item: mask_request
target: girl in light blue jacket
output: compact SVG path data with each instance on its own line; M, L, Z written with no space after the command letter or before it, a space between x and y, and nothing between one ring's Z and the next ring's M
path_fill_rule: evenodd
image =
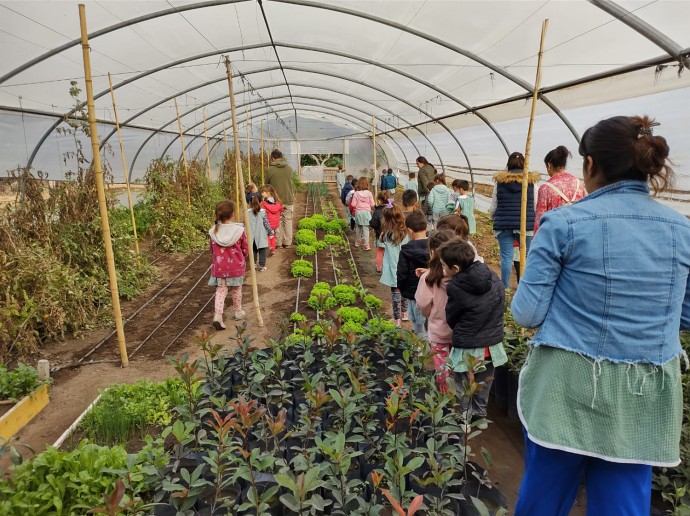
M449 213L447 206L449 202L449 197L452 192L446 185L446 179L444 174L437 174L434 179L435 186L430 192L426 201L429 206L432 213L432 221L434 225L443 216Z

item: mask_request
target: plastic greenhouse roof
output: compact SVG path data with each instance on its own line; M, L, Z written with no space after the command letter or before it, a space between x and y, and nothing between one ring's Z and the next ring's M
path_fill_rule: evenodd
M544 153L561 143L576 151L579 134L599 119L617 114L650 114L662 124L657 133L668 138L678 174L675 202L690 200L690 72L682 70L690 65L690 1L553 1L384 1L220 0L212 1L85 1L100 138L116 146L107 73L112 75L127 157L134 177L140 177L149 161L162 153L179 154L174 102L177 97L190 154L203 153L203 114L207 115L208 133L218 154L223 125L230 126L223 55L231 57L242 136L246 119L251 119L252 138L259 138L259 120L265 120L267 133L284 145L299 138L303 150L311 142L371 137L372 115L389 159L406 169L420 153L445 170L474 171L486 180L490 170L504 167L507 152L524 149L542 20L549 19L531 160L539 170ZM67 166L61 158L70 138L55 131L75 105L69 91L73 79L83 89L83 68L79 38L78 1L7 1L0 4L0 171L28 165L60 180Z

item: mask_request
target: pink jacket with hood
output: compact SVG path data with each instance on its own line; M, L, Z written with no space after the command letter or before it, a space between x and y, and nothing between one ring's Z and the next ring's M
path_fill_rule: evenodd
M368 211L370 212L374 209L375 205L372 193L368 190L362 190L360 191L356 191L350 201L350 205L354 210L355 212L360 211Z
M246 259L248 256L248 248L247 239L243 224L232 222L219 224L217 234L215 225L210 228L209 233L211 250L213 257L211 275L216 278L232 278L244 276L246 268Z
M444 276L441 282L440 286L430 286L425 282L430 271L427 271L421 275L415 296L416 303L420 311L428 320L428 331L429 341L434 344L450 344L452 340L452 335L453 331L447 323L445 311L448 297L446 287L451 280L453 276Z

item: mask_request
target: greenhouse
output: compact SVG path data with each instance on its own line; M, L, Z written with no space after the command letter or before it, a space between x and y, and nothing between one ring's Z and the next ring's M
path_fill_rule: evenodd
M690 339L690 2L683 0L383 0L9 1L0 3L0 455L0 514L347 514L680 514L690 514L690 375L685 368ZM536 495L536 486L554 480L549 493Z

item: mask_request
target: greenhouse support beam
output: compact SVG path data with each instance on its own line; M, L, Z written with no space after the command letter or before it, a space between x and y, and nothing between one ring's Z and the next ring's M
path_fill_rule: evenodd
M651 42L665 51L671 56L677 59L682 59L682 47L666 35L659 31L636 15L610 0L587 0L592 4L615 18L622 23L633 29ZM689 66L686 60L685 66Z
M247 162L248 178L248 182L251 183L251 133L251 128L249 122L246 126L247 151ZM245 109L245 115L252 113L248 105Z
M110 232L110 228L99 148L99 143L93 95L93 87L90 60L90 48L87 34L85 4L78 4L83 61L84 67L88 118L93 156L92 161L98 196L99 210L104 243L112 303L122 367L128 367L128 359L120 304L116 270Z
M317 52L346 58L372 65L402 76L427 87L450 99L466 108L468 113L472 113L485 123L499 140L507 155L510 153L505 141L489 120L480 113L474 113L471 107L450 93L426 81L422 78L394 68L379 62L344 52L287 43L277 42L276 46L292 49ZM208 52L172 62L160 67L155 68L147 72L143 72L134 78L129 79L119 84L116 88L159 71L195 60L204 58L222 53L256 49L270 46L270 44L254 44L236 47L214 52ZM147 107L128 118L122 125L127 125L138 117L170 100L174 97L206 86L224 80L223 78L202 83L180 91ZM113 135L112 131L104 139L102 145ZM249 73L258 73L269 70L260 69ZM198 107L182 114L182 117L198 108ZM278 69L274 67L269 71Z
M312 110L315 112L321 114L331 114L327 112L322 109L328 109L336 113L340 113L358 121L368 130L368 122L358 118L351 114L334 108L330 106L324 106L317 104L310 103L302 101L299 104L321 108L321 111ZM420 152L415 144L406 134L401 132L402 136L410 143L419 156ZM398 147L403 155L404 158L407 162L407 157L401 146L397 142L394 138L390 138ZM332 101L327 101L323 99L309 97L305 97L308 99L321 101L339 105L345 105ZM392 124L378 117L375 118L380 122L392 126ZM366 111L356 108L349 108L362 113L367 113ZM290 103L288 102L283 102L279 104L275 104L272 106ZM161 159L165 154L168 146L161 155ZM284 109L279 110L279 112L288 111ZM294 96L294 98L300 98L300 96ZM283 98L289 97L286 94ZM212 127L216 127L220 124L217 124ZM311 111L309 110L301 109L304 111ZM217 138L216 134L213 138ZM277 96L274 100L278 98Z
M377 170L377 160L376 137L376 131L375 118L372 116L371 126L372 130L373 151L374 157L373 165L374 169L374 197L376 200L378 193Z
M529 182L529 161L531 153L531 144L535 114L538 101L538 94L541 81L541 74L544 49L544 44L549 20L545 19L542 25L535 82L531 108L524 158L524 163L522 177L521 205L520 226L520 277L524 276L524 272L527 255L526 250L527 228L526 226Z
M231 72L231 64L229 59L226 55L225 62L229 91L229 97L233 130L233 134L235 153L236 173L239 177L239 186L243 192L245 187L243 176L241 172L241 160L239 150L239 137L237 123L235 100L233 88L233 80ZM264 325L259 302L257 281L256 276L256 270L253 252L249 252L250 270L252 285L252 293L256 316L259 327ZM246 236L248 242L252 242L251 226L246 220L245 227ZM247 217L247 204L245 195L240 196L245 221Z
M322 106L318 104L307 103L302 101L303 102L298 102L298 109L299 111L312 112L320 114L326 114L340 118L345 121L356 124L359 123L364 128L368 127L366 122L348 113L333 108L329 106ZM334 115L329 111L305 109L299 107L300 105L314 106L323 109L328 109L337 113L340 113L355 120L357 122L351 122L343 116ZM397 146L406 162L409 161L404 151L395 139L389 137L390 141L394 143ZM216 139L216 143L211 146L211 152L213 152L215 146L219 144L220 140ZM279 109L277 112L288 111L292 108L287 109ZM384 120L380 119L376 119L383 123L388 123ZM291 104L290 102L285 102L281 104ZM280 105L280 104L274 104L273 107ZM264 114L255 116L261 116L266 114L265 112ZM299 96L295 96L294 98L299 98ZM380 149L381 146L377 144Z
M265 184L264 158L264 119L262 119L261 122L261 145L260 149L261 153L261 181L262 185Z
M305 83L293 83L293 85L321 90L336 93L350 97L365 103L370 104L379 110L384 111L394 116L399 116L390 110L371 101L344 91ZM153 132L141 145L137 151L130 165L130 180L134 165L143 147L155 136L156 132ZM433 145L426 135L420 129L414 129L425 139L433 146ZM255 89L257 90L275 87L277 84L269 84ZM411 139L405 135L408 139L419 155L421 154L419 150ZM163 125L160 129L166 128L165 127L175 121L173 120ZM221 112L208 118L212 118L226 112L221 110ZM409 124L409 122L400 116L399 118L405 123ZM162 157L172 143L172 141L161 155ZM223 96L218 99L211 102L226 98ZM357 110L356 108L350 106L350 109ZM197 107L201 107L205 104L203 104ZM176 138L172 139L174 143ZM273 70L277 69L274 66Z
M133 230L133 235L136 255L139 255L139 249L137 232L136 221L134 213L129 179L127 171L126 160L124 152L122 136L121 134L114 93L112 86L112 80L110 72L108 74L108 78L111 94L112 103L116 129L118 137L121 159L126 187L129 208Z
M209 149L208 136L206 126L206 111L204 108L203 113L203 126L205 142L206 156L206 161L207 175L210 180L211 178L211 171L210 160Z

